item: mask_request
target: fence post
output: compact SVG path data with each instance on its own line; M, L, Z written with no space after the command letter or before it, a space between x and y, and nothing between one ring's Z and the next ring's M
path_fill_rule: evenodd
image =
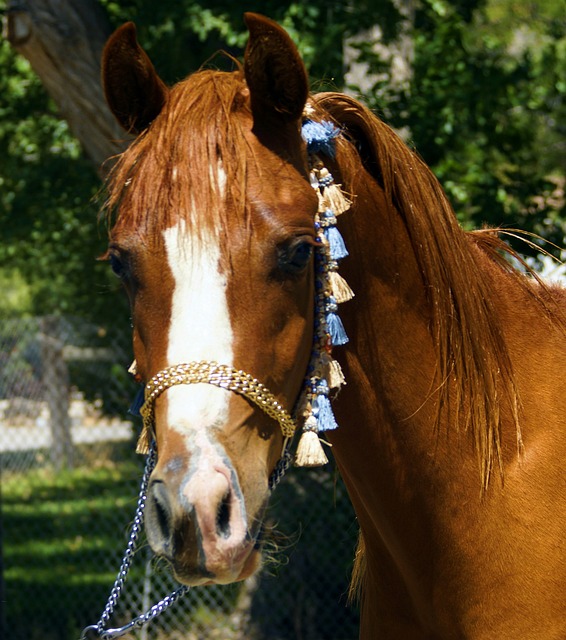
M51 460L56 470L60 471L64 468L72 468L74 464L74 450L71 433L69 376L67 366L63 356L64 338L63 340L61 319L53 316L42 318L40 325L41 330L40 337L42 356L43 380L50 417L50 426L52 438L51 453Z

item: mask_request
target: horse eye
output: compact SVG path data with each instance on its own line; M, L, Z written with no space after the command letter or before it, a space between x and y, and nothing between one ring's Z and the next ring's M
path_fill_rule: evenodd
M288 274L293 275L297 275L304 271L309 264L313 251L313 246L310 241L302 240L297 240L279 251L279 267Z
M124 264L119 257L115 254L110 254L109 259L110 265L113 272L118 278L123 278L125 274L125 268Z

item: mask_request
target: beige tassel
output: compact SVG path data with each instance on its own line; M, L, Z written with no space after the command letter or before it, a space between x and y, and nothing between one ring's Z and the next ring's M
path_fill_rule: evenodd
M295 459L295 465L299 467L312 467L321 466L328 463L328 459L323 449L320 441L311 421L316 425L315 420L311 415L305 423L305 429L302 434L298 444Z
M136 450L136 454L148 455L150 448L150 440L149 429L145 426L144 426L141 433L137 443Z
M339 362L335 360L327 353L323 353L321 356L321 362L324 367L324 372L322 376L328 383L329 389L339 389L342 385L346 384L346 380Z
M324 188L324 192L322 198L326 206L324 210L329 209L337 216L343 213L349 209L352 203L346 196L339 185L333 183Z
M318 213L324 213L327 209L328 208L327 201L323 194L321 193L320 189L317 189L316 192L318 199Z
M346 281L337 271L330 271L329 273L330 283L332 294L338 304L351 300L355 294Z
M135 359L130 366L128 370L128 373L135 377L137 374L137 362Z
M312 408L310 400L310 395L305 389L298 400L297 406L296 413L306 419L308 416L312 415Z

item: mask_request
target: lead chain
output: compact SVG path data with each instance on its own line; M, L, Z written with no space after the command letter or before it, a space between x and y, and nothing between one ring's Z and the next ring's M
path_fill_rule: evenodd
M189 587L183 585L152 607L148 611L121 628L111 629L106 628L114 612L130 570L138 539L142 529L149 479L157 460L156 446L153 440L146 461L141 483L136 510L126 550L116 579L104 610L98 623L85 628L82 633L81 640L93 640L97 638L104 640L112 640L120 637L135 628L140 628L167 609L188 591Z

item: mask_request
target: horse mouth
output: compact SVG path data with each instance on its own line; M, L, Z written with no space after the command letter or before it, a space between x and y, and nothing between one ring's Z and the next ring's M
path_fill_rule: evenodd
M207 529L198 526L198 518L186 520L179 527L171 528L171 515L160 504L160 500L154 500L149 506L146 527L149 544L156 556L162 558L170 567L176 580L182 584L189 586L200 586L216 584L228 584L243 580L254 574L260 568L264 538L264 527L259 518L253 529L230 526L230 508L225 504L221 504L218 509L215 526ZM154 491L154 496L159 496L159 491Z
M183 562L183 558L175 558L170 561L175 579L182 584L190 586L204 586L218 584L229 584L244 580L254 574L261 567L261 550L254 541L251 541L228 559L222 557L205 559L199 556L197 564Z

